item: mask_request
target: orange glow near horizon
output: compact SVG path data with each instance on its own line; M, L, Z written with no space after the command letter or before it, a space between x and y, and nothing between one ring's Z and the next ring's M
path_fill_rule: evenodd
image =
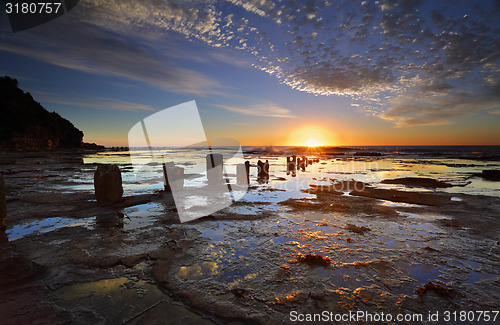
M287 144L293 146L304 146L311 147L326 146L335 145L335 137L333 132L321 127L313 125L301 127L291 132L291 133L288 139Z
M305 141L304 141L302 145L309 147L315 147L321 146L325 145L318 140L314 138L310 138Z

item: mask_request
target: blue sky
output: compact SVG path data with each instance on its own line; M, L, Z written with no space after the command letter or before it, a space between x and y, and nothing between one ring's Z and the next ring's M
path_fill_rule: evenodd
M3 14L0 29L0 74L17 78L22 88L29 92L49 110L58 112L85 132L85 140L110 145L126 145L128 131L135 123L159 110L187 101L196 99L208 137L232 137L247 145L294 145L303 142L292 134L305 126L324 131L324 144L352 145L417 144L500 144L500 39L500 9L498 1L334 1L239 1L154 1L80 0L77 6L61 17L32 29L13 33Z

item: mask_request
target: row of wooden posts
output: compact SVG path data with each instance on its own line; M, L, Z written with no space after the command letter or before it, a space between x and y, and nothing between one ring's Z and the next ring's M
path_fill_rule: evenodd
M311 158L311 159L305 156L299 157L298 157L294 155L293 156L287 157L287 175L293 174L291 175L294 177L296 176L296 172L297 170L301 170L305 173L305 168L309 165L319 162L319 158Z
M208 186L217 186L225 183L223 172L223 154L208 154L206 158L207 174ZM175 166L173 162L163 163L163 171L165 183L165 190L169 191L176 188L182 188L184 183L184 168ZM306 166L319 162L319 158L309 158L305 156L299 157L295 156L287 157L287 175L296 176L296 170L300 170L305 171ZM236 172L237 184L242 185L248 185L250 182L249 178L250 172L250 162L245 160L245 163L236 164ZM257 166L258 173L257 174L259 181L264 181L269 179L269 161L267 160L264 162L258 159ZM171 179L168 179L168 174Z
M123 189L120 169L115 165L100 165L94 175L94 184L96 199L100 203L111 202L120 199L123 194ZM223 169L223 154L208 154L206 157L207 175L208 186L225 184ZM163 163L163 171L165 183L165 190L180 189L184 186L184 168L176 166L173 162ZM292 156L287 158L287 175L296 176L296 170L300 170L304 171L307 166L319 161L319 159L313 158ZM0 174L0 229L7 227L5 221L7 213L6 206L5 182L2 174ZM249 178L250 172L250 162L246 161L237 165L236 168L237 184L242 185L248 185L250 182ZM257 162L258 176L259 181L267 181L269 178L269 160L264 162L260 160ZM170 179L166 176L169 175Z
M206 157L207 181L209 186L217 186L225 184L223 168L223 154L208 154ZM173 189L178 189L183 187L184 179L184 168L176 166L173 162L168 162L163 164L163 171L165 183L165 190L169 191ZM236 165L236 172L237 184L242 185L248 185L250 182L249 178L250 172L250 161L246 161ZM267 160L263 162L259 160L257 164L258 170L258 178L261 179L269 178L269 161Z

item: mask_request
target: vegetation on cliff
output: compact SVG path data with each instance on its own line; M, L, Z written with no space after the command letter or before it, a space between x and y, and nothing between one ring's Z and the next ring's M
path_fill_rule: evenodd
M5 77L0 77L0 150L31 150L65 148L81 148L84 134L69 121L56 113L47 111L41 104L35 101L29 92L25 92L19 88L17 80L7 76Z

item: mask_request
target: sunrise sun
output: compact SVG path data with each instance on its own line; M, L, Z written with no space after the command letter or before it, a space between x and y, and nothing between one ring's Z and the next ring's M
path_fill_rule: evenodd
M334 144L334 134L329 130L325 128L313 125L301 127L291 132L291 133L288 141L289 145L295 145L311 147L325 146Z
M307 138L302 144L303 146L312 147L316 147L324 145L325 144L321 143L322 142L314 138Z

